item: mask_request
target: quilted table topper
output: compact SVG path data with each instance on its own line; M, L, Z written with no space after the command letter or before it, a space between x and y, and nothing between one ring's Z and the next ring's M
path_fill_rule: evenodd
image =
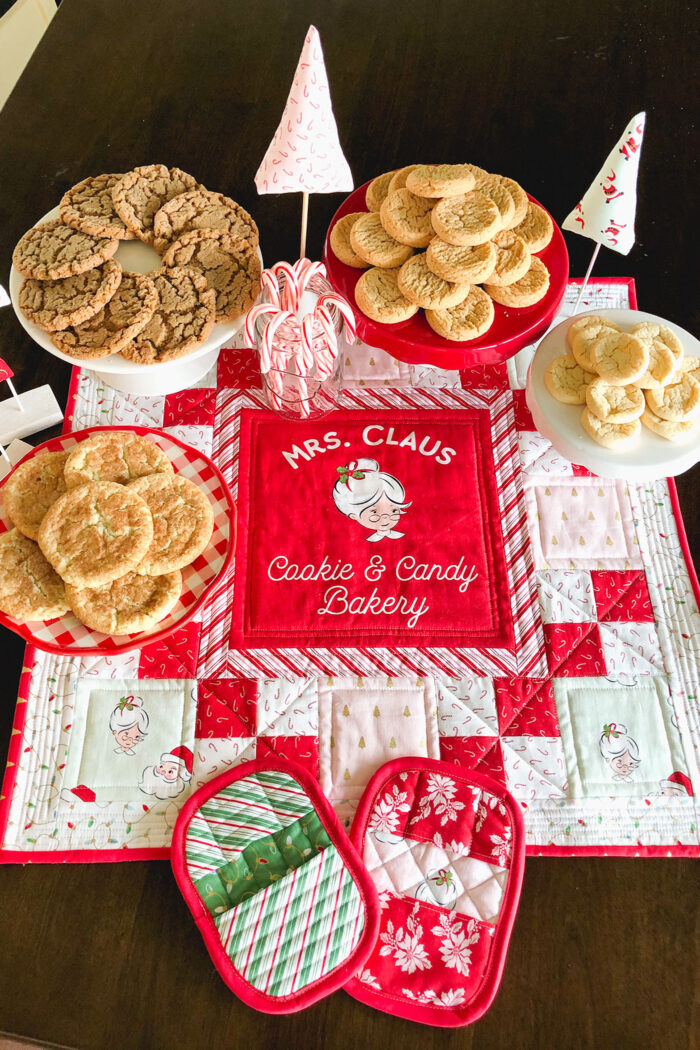
M379 937L364 967L345 988L352 996L377 1009L430 1025L459 1026L474 1022L488 1009L498 989L521 888L525 851L524 826L519 806L512 796L492 779L443 762L426 759L400 758L386 764L372 777L357 812L351 834L378 891L381 910Z
M342 986L365 961L377 937L378 905L373 884L315 780L295 764L268 759L247 763L211 781L193 795L183 808L173 835L172 864L179 885L217 969L233 992L255 1009L272 1013L289 1013L304 1008Z

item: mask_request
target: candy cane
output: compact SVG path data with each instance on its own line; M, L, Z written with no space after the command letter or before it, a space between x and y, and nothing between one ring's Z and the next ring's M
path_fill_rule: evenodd
M281 302L283 308L290 311L295 312L298 308L301 293L298 278L293 266L283 261L276 264L272 269L276 275L283 274L285 278L284 289L283 287Z
M355 342L356 335L355 320L353 312L346 300L331 291L320 295L318 302L318 306L332 305L337 309L344 319L345 324L347 341L351 344Z
M281 306L280 291L278 279L272 270L266 269L261 274L261 284L263 292L267 292L270 302L279 309Z
M319 277L326 278L326 270L324 264L320 262L312 262L308 259L304 259L295 264L298 269L298 273L302 288L302 290L306 287L311 285L315 278Z
M306 417L310 416L309 395L308 385L306 377L302 375L298 377L299 402L300 414Z
M338 345L337 338L333 323L329 313L326 308L317 306L314 314L322 328L326 338L325 342L316 353L316 369L319 380L323 380L330 377L333 372L338 353Z
M255 326L257 321L261 316L272 315L277 313L278 308L271 304L259 304L251 309L246 316L245 325L245 335L247 344L252 348L256 348L257 343Z
M262 337L260 349L261 365L261 372L268 373L272 365L273 349L272 341L277 330L284 321L286 319L294 315L286 311L280 311L274 315L265 327Z
M303 374L308 374L313 366L315 361L314 342L314 335L313 330L314 318L314 314L308 314L302 319L301 330L301 339L300 343L301 347L300 362Z

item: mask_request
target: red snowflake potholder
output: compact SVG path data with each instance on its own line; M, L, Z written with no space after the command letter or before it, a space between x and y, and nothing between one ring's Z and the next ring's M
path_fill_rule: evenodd
M477 1020L491 1004L499 985L521 888L525 849L524 823L518 804L503 787L486 776L444 762L420 758L400 758L383 766L367 785L350 834L371 875L379 895L381 909L379 938L363 969L344 987L353 997L380 1010L434 1026L461 1026Z

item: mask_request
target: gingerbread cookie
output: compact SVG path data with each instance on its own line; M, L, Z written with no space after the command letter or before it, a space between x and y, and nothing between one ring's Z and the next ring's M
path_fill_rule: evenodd
M496 204L488 197L476 191L441 200L434 207L431 218L435 231L442 240L459 246L480 244L492 238L501 228L501 218Z
M2 490L2 496L7 514L15 527L28 538L36 541L42 520L55 501L66 492L67 487L64 475L64 468L70 453L63 451L40 453L16 467L7 480Z
M167 455L154 441L135 433L110 428L93 434L74 448L68 456L64 469L65 482L68 489L94 482L112 482L124 485L144 476L159 474L173 475L173 466Z
M642 392L636 385L612 385L605 379L593 376L585 392L585 401L592 414L602 421L617 424L627 423L639 418L645 407L645 400Z
M693 436L698 436L698 418L694 417L682 422L672 422L658 416L646 405L640 417L642 425L662 438L675 443L683 443Z
M426 259L428 266L436 275L454 283L480 284L492 275L497 260L497 252L495 244L490 240L480 245L459 247L443 241L438 237L433 237L426 252Z
M381 222L385 230L398 242L413 247L426 247L434 235L430 216L435 203L432 199L419 197L406 188L396 191L388 196L382 205L380 211Z
M597 417L586 407L583 411L581 419L582 427L592 440L604 447L617 450L624 449L635 443L641 432L641 425L639 419L635 419L629 422L618 424L602 421Z
M646 372L649 362L649 351L636 337L623 332L603 331L593 343L591 352L598 374L612 385L624 386L637 382Z
M488 197L496 204L500 215L501 223L501 229L506 229L514 225L515 209L515 200L499 175L486 174L477 178L474 189Z
M455 284L444 280L433 273L428 267L425 252L412 257L400 268L397 281L399 289L407 299L422 308L436 310L448 308L457 305L467 297L471 286L467 283Z
M126 225L115 210L112 196L112 192L117 183L123 178L124 174L102 174L97 176L89 177L72 187L62 198L59 205L60 219L66 224L94 236L114 238L122 240L134 239L135 235Z
M65 224L59 219L53 219L33 227L21 238L13 252L13 264L16 270L25 277L41 280L56 280L82 273L103 263L114 255L120 242L115 238L98 237L85 233Z
M38 280L30 278L24 280L19 292L19 307L30 321L47 331L61 331L73 325L78 325L96 315L114 295L122 279L122 267L113 259L108 259L105 263L79 274L56 280Z
M553 234L553 223L551 217L539 206L529 200L525 217L520 223L513 228L515 233L522 238L530 252L535 253L542 251L551 241Z
M67 584L66 595L72 611L81 622L92 629L111 635L126 635L148 630L170 613L179 600L182 590L182 578L179 570L155 577L131 571L116 580L99 587L79 587Z
M237 319L249 310L256 301L260 292L261 267L257 251L245 242L228 234L214 231L203 230L186 233L170 245L162 258L165 267L185 267L195 270L205 278L207 285L216 294L215 317L217 322L230 321Z
M399 242L387 232L382 223L379 213L371 212L365 214L352 225L350 232L350 243L353 250L367 265L387 269L400 266L414 253L412 248Z
M366 268L367 262L355 252L350 242L350 231L357 220L367 213L361 212L351 212L339 219L332 228L330 234L330 246L337 258L346 265L356 268Z
M376 321L391 324L405 321L418 312L418 306L406 298L398 287L398 278L399 268L388 269L375 267L362 274L355 287L355 301L360 310L367 316Z
M204 550L210 541L213 530L214 516L210 501L202 490L190 480L180 475L155 474L132 481L127 487L138 494L147 503L153 519L153 539L149 549L138 566L138 571L151 576L157 576L183 568L193 562Z
M688 372L682 372L678 381L667 385L659 389L648 389L645 394L647 405L655 415L670 422L683 422L696 417L700 414L700 383Z
M458 306L447 309L426 311L426 319L431 328L439 335L451 341L468 341L478 338L488 330L493 322L495 314L493 303L487 294L480 287L472 287L466 298Z
M587 389L589 385L595 378L593 374L582 369L571 354L557 357L548 365L544 375L544 382L547 389L554 398L563 403L575 405L582 405L587 403Z
M550 279L548 269L537 256L532 256L529 268L523 277L508 286L503 287L489 283L484 284L485 289L494 301L508 307L522 308L532 306L544 298L549 288Z
M396 171L391 171L378 176L371 181L366 190L365 197L366 204L369 211L378 212L389 191L389 184Z
M186 233L197 230L213 230L247 242L249 246L256 248L259 242L259 234L257 226L249 213L230 197L200 187L174 196L157 211L153 219L154 245L158 251L164 252L169 243L180 238Z
M567 329L566 338L574 357L581 366L588 371L597 372L597 368L592 353L593 344L604 331L620 331L620 326L604 317L588 315L574 320Z
M216 302L216 293L207 287L206 279L200 274L186 268L174 267L161 269L153 275L158 301L155 311L144 327L121 352L126 359L143 364L152 364L175 359L184 355L207 339L214 325Z
M124 486L110 482L97 482L70 489L53 504L42 521L37 542L43 554L65 582L80 587L94 587L104 585L134 570L149 549L153 536L153 523L147 504L136 494Z
M502 287L506 287L520 280L529 271L531 260L531 255L523 240L511 230L503 230L494 236L492 242L496 250L496 260L494 268L488 279L488 283Z
M88 320L52 335L51 340L60 351L75 359L99 359L121 351L141 332L153 315L158 304L158 296L154 282L147 275L124 273L116 291L103 308Z
M464 164L441 164L439 165L416 165L408 174L406 178L406 188L416 195L431 198L446 198L456 196L474 189L475 177L470 165Z
M0 535L0 610L20 623L43 620L52 620L66 613L69 607L66 597L64 583L45 558L36 544L15 528Z
M160 163L135 168L116 183L111 192L115 209L129 230L146 243L154 244L153 224L155 215L163 205L175 197L197 187L197 181L190 175L177 168L168 168Z

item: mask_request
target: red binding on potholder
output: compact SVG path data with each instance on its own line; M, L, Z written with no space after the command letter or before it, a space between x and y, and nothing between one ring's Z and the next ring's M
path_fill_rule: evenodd
M344 985L366 960L376 941L380 911L373 882L314 778L297 764L272 758L245 763L205 784L185 804L174 828L171 858L175 877L198 926L214 964L228 987L251 1007L269 1013L292 1013L308 1006Z
M499 986L522 883L525 849L524 823L519 806L505 788L484 775L440 761L420 758L401 758L384 765L367 784L350 835L378 889L381 910L379 938L364 968L344 987L353 997L382 1011L434 1026L462 1026L477 1020L491 1004Z

